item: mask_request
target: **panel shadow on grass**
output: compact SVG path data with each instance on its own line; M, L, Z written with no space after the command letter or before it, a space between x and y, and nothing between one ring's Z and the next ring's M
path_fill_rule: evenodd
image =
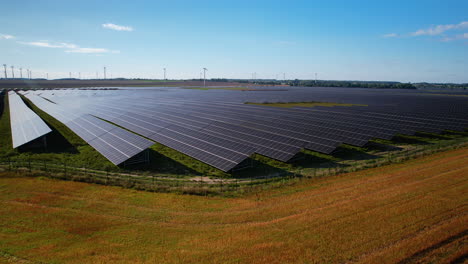
M340 145L331 155L334 157L344 161L357 160L355 161L365 160L369 160L378 158L381 156L371 154L367 152L363 148L344 145Z
M445 130L440 134L447 136L454 138L452 137L464 137L468 136L468 129L465 129L465 131L457 131L449 130Z
M400 151L404 149L402 148L397 146L381 143L382 142L369 141L364 147L370 151L387 152Z
M425 139L428 138L426 139L446 140L453 139L454 137L453 135L442 133L443 134L438 134L422 132L416 132L415 136L417 136Z
M250 167L245 168L240 170L235 170L230 173L230 176L235 179L252 178L272 177L287 176L293 174L286 169L292 165L274 160L258 154L255 154L244 162L250 163Z
M129 171L146 171L156 173L162 173L184 175L199 175L200 173L171 158L160 153L151 148L147 149L149 157L149 162L120 166L123 169Z
M0 91L0 117L2 117L4 111L4 107L5 93L3 90L1 93Z
M62 153L75 154L79 153L76 147L71 144L66 138L51 125L45 121L48 126L53 130L45 136L45 143L43 137L34 140L17 149L20 151L18 152L35 154L44 153Z
M421 137L417 136L401 135L395 135L392 139L391 141L396 144L403 144L424 145L433 144L427 141L429 140L426 138Z
M290 163L296 167L317 169L322 168L330 168L343 167L343 165L336 162L331 156L318 153L313 151L303 150L294 157Z

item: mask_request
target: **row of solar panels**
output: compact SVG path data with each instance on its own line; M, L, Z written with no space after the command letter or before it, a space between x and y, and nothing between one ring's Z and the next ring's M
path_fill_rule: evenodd
M85 108L88 113L114 123L225 171L231 169L254 152L282 161L288 161L304 148L324 153L330 153L343 143L362 146L373 138L391 139L397 133L413 135L416 131L439 132L444 129L460 130L464 128L455 123L436 118L397 115L390 113L372 113L359 108L348 107L344 108L306 108L284 109L234 103L203 102L172 99L114 97L110 96L99 99L87 98ZM51 93L43 95L68 105L70 97L53 96Z
M12 137L12 144L13 148L17 148L21 146L45 135L52 131L43 120L26 105L20 97L19 95L12 91L8 92L10 120L11 133Z
M95 117L78 111L72 111L61 105L55 104L41 97L31 93L23 93L35 105L45 112L61 122L115 165L121 164L154 144L153 142Z

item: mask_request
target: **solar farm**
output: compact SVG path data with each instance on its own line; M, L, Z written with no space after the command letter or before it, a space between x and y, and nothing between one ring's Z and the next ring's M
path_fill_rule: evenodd
M23 98L64 125L114 165L124 167L128 164L150 162L146 149L158 143L219 170L228 173L252 167L251 156L255 154L274 160L286 163L299 159L304 151L331 155L342 145L365 147L371 140L390 140L398 135L410 136L420 133L440 134L446 131L464 132L468 125L468 98L464 96L441 95L415 91L366 89L288 87L288 89L273 87L261 87L247 91L218 89L206 90L156 87L151 88L81 89L21 90L8 92L13 149L34 141L52 131L41 118L25 105ZM291 102L332 102L336 106L294 107L274 107L269 105L286 105Z
M0 259L8 262L75 263L326 263L444 263L460 263L466 259L466 211L468 124L468 98L464 92L444 92L344 88L260 87L245 89L201 89L167 87L113 88L101 88L2 90L0 94L3 104L0 120L0 235Z

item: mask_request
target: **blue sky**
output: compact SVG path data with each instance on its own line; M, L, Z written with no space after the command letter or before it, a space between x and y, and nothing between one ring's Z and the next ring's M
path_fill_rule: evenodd
M208 68L207 78L251 78L253 72L260 78L282 78L284 72L287 79L313 79L316 72L319 79L350 80L381 80L411 82L468 82L468 1L409 1L273 1L246 1L242 0L230 1L139 1L103 1L35 0L11 1L1 0L2 14L0 18L0 64L31 69L34 77L44 77L47 72L50 78L66 78L71 71L75 78L80 71L83 78L95 77L98 70L101 78L104 64L108 69L108 77L122 77L163 78L163 67L167 68L167 78L198 78L202 67Z

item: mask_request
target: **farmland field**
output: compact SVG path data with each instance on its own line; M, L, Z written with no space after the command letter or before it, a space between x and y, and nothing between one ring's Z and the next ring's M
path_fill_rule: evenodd
M462 263L466 261L468 249L467 237L468 147L432 155L397 164L331 177L302 180L293 185L271 190L261 191L237 198L206 197L142 192L133 190L82 183L53 180L41 177L30 178L20 177L4 172L0 179L0 261L11 261L64 263L253 263L340 263L347 262L370 263Z

